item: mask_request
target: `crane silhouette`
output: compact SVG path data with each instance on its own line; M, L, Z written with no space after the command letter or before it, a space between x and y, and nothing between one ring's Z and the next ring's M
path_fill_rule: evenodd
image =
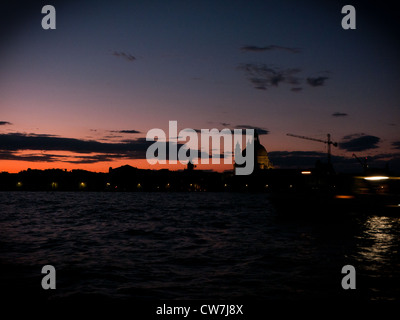
M304 136L297 135L289 133L286 135L299 138L309 140L320 142L327 144L328 148L327 154L328 158L328 164L331 164L331 145L335 146L335 147L339 146L337 142L332 142L331 139L331 135L329 134L327 134L327 140L324 140L312 138Z
M363 161L359 159L355 153L353 153L352 156L360 163L363 168L364 172L366 172L368 168L368 164L367 161L368 161L367 157L363 158Z

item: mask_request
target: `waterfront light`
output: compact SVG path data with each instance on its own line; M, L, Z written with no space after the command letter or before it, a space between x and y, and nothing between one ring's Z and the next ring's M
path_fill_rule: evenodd
M371 176L369 177L364 177L365 180L374 181L385 180L390 178L386 176Z
M336 195L335 198L338 199L352 199L355 197L352 195Z

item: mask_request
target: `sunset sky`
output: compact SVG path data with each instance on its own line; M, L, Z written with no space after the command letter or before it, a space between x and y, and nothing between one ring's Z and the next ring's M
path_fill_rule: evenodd
M261 140L275 166L282 168L310 167L319 159L326 160L326 144L290 137L287 132L324 140L328 132L340 146L332 149L334 166L343 170L360 167L351 154L370 158L370 166L383 167L388 160L391 169L400 171L400 51L399 16L392 6L383 1L374 3L339 1L115 1L46 1L14 2L1 10L0 78L0 171L16 172L30 168L82 169L103 172L109 168L127 164L143 168L152 168L144 158L149 142L145 141L147 131L158 127L168 132L168 121L177 120L179 129L258 128ZM341 28L342 6L353 3L356 10L356 30L345 30ZM42 30L42 6L52 3L56 10L56 30ZM211 168L220 171L233 167L226 165Z

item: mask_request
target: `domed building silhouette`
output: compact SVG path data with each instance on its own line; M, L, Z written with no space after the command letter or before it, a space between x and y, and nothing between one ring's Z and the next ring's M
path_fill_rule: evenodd
M258 133L255 129L254 136L254 158L255 162L254 167L254 171L271 169L274 168L272 163L269 159L267 151L265 147L261 144L259 138ZM235 154L240 153L241 153L244 158L246 155L246 148L242 151L240 151L240 147L238 143L235 150ZM235 167L241 167L245 166L245 164L241 165L235 163Z

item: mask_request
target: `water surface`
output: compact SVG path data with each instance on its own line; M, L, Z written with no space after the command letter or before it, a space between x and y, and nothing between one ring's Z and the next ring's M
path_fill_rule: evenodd
M86 298L112 300L141 299L232 299L241 298L271 300L358 299L373 300L391 300L399 298L400 260L400 217L376 214L360 215L349 214L325 215L322 208L320 217L308 217L300 212L296 215L286 216L276 212L270 202L267 194L215 193L154 193L2 192L0 196L0 236L1 290L14 297L53 300L82 299ZM347 264L354 265L357 273L357 290L346 291L341 288L341 268ZM41 268L49 263L57 270L57 289L45 291L41 287Z

